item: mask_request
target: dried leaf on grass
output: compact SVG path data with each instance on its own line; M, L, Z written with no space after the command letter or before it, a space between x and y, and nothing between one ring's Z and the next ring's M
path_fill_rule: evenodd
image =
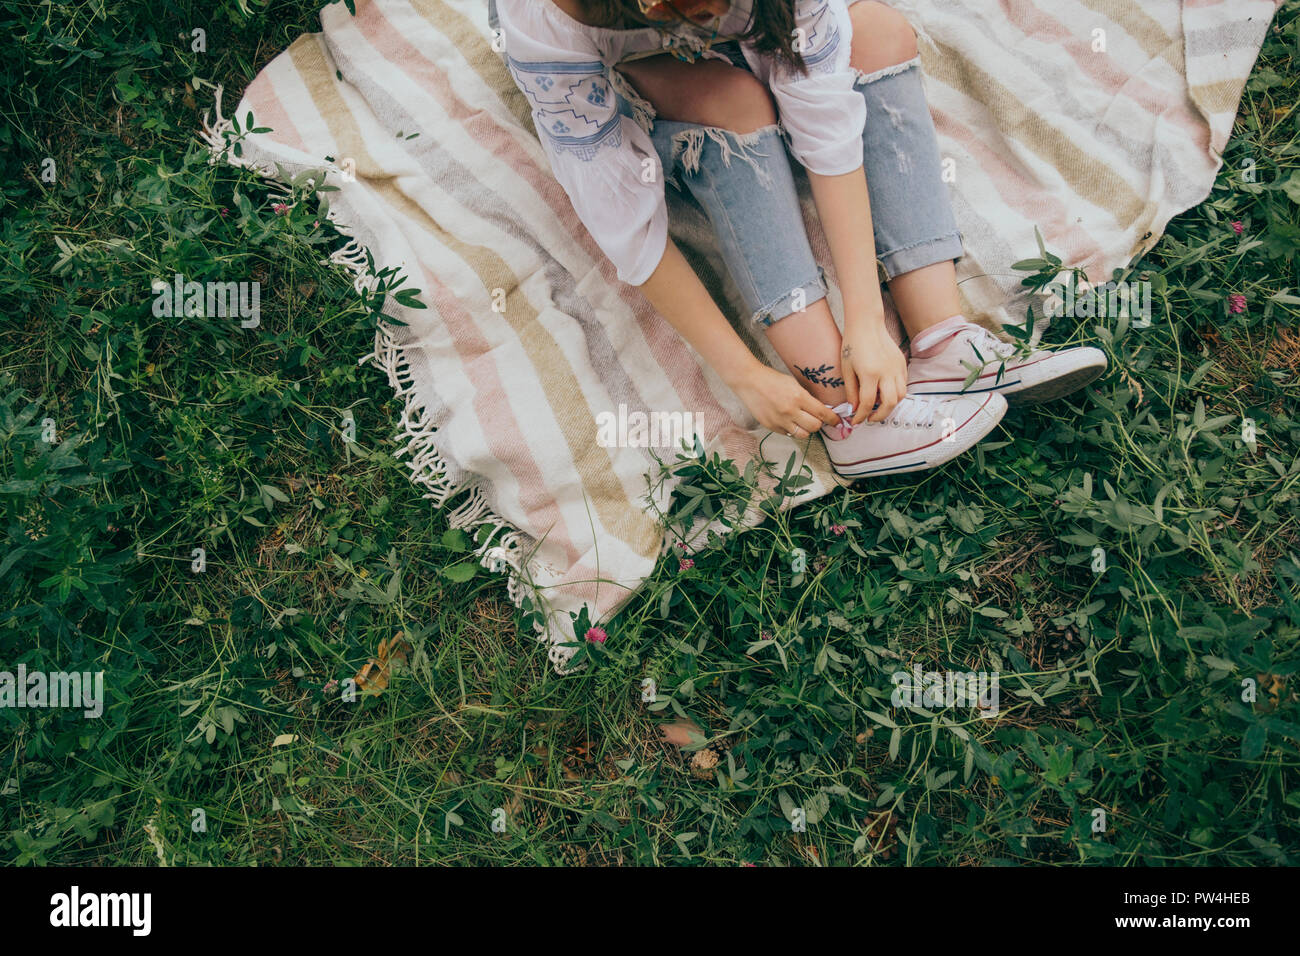
M589 740L583 740L570 745L566 748L561 760L562 773L566 780L580 780L587 776L583 771L593 764L593 743Z
M407 664L411 650L410 644L403 639L403 632L398 632L391 641L381 638L378 650L378 656L370 658L354 678L358 688L364 695L371 696L381 694L389 685L391 675L399 668Z
M866 828L863 838L866 846L873 849L879 846L878 854L881 859L890 859L897 852L896 839L899 820L892 811L886 810L867 815L863 822Z
M1255 708L1267 712L1278 709L1283 700L1287 685L1287 677L1270 673L1256 673L1257 686L1267 695L1267 700L1260 700Z

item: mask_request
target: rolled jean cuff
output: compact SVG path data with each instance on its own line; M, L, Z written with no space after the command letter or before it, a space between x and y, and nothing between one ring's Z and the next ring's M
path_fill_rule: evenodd
M791 314L806 311L807 306L828 296L828 287L823 267L817 266L818 275L779 297L774 302L755 310L751 315L750 320L761 327L767 328Z
M963 255L962 233L958 229L948 234L914 244L878 255L878 261L884 271L886 280L891 280L898 276L936 263L958 259Z

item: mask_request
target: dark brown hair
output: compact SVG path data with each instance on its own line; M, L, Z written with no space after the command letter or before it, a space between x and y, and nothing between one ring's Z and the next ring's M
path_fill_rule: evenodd
M747 28L741 35L748 40L753 40L756 51L773 55L806 75L808 70L801 54L793 46L795 23L794 0L753 0L753 7ZM585 19L593 25L616 29L650 26L663 30L670 22L650 19L641 13L636 0L578 0ZM673 9L672 0L667 0L669 7Z

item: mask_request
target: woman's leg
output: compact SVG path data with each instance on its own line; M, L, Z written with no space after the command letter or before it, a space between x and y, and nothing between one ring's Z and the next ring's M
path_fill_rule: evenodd
M802 385L841 416L840 427L820 430L833 468L846 478L905 473L934 467L966 452L993 429L1007 408L1001 394L906 400L888 421L852 426L843 420L851 414L840 363L841 336L827 305L825 276L811 254L789 159L769 90L747 71L716 60L686 65L655 56L619 69L656 110L652 129L645 109L624 102L634 119L649 129L668 181L684 183L708 214L729 272L752 310L751 319L765 327L770 343ZM930 209L930 221L923 220L924 243L894 243L894 232L887 233L882 259L891 277L961 255L958 236L939 233L944 206ZM895 199L886 201L887 218L906 225L908 205L924 209L925 204L904 193L894 177Z
M995 393L1017 402L1043 401L1069 394L1099 377L1107 367L1106 355L1096 348L1080 347L1054 352L1039 349L1028 356L962 317L953 259L961 254L960 238L948 199L934 127L922 87L915 34L902 15L876 0L854 0L848 11L855 27L851 63L860 71L858 86L868 103L864 156L878 253L889 277L890 291L909 335L909 394L938 396ZM983 364L982 373L972 381L969 373Z
M712 58L688 63L663 55L625 63L618 68L656 111L654 138L670 143L674 165L681 156L681 180L700 203L715 230L726 267L753 311L752 319L764 326L770 343L797 380L817 399L834 407L847 399L840 363L841 337L826 300L824 279L808 245L789 160L778 131L776 107L767 88L749 72Z
M848 9L853 25L851 64L860 72L857 87L867 99L867 123L864 132L864 157L878 255L886 268L891 295L910 338L915 339L921 331L961 312L953 259L961 254L960 239L941 174L941 162L932 120L922 89L915 33L902 14L877 0L855 0Z

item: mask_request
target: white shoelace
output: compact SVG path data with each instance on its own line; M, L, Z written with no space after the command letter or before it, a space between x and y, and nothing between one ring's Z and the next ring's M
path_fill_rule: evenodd
M980 326L976 326L979 331L977 346L982 350L986 348L992 351L1001 359L1013 358L1017 353L1017 346L1012 343L1005 342L988 330Z
M944 410L950 401L943 396L920 395L920 396L907 395L896 405L894 410L881 423L863 422L862 425L888 425L899 427L933 428L940 411ZM840 414L843 422L847 422L852 412L852 407L846 403L832 409ZM834 436L834 429L826 429L833 437L844 438L848 435ZM851 432L853 428L862 426L848 426L847 431Z
M914 396L908 395L903 398L882 424L887 423L903 427L933 427L936 416L940 409L941 403L938 396Z

